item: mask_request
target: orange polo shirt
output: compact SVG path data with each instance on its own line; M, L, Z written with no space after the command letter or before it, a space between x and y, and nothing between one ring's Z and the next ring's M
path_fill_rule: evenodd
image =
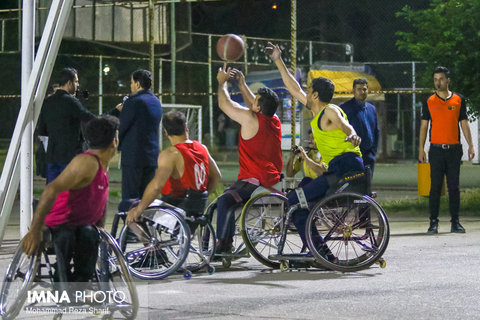
M430 132L430 143L439 144L460 144L460 133L459 122L463 120L467 120L466 105L464 97L457 93L452 92L451 96L444 100L435 93L426 99L423 104L422 111L422 120L431 121Z

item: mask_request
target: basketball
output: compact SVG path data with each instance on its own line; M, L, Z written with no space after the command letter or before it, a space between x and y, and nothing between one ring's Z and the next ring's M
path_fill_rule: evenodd
M242 39L238 35L232 34L226 34L219 39L216 47L218 56L222 59L228 61L235 61L242 57L244 50L244 43Z

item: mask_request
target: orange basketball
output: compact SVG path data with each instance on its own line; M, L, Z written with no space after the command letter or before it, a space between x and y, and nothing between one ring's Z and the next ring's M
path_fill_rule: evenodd
M219 39L216 47L218 56L224 60L231 61L235 61L242 57L244 50L244 43L242 39L238 35L232 34L226 34Z

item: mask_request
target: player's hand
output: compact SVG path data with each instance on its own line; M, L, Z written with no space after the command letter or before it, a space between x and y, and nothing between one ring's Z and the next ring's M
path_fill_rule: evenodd
M217 80L220 86L221 85L222 85L228 81L231 76L231 69L229 66L227 69L227 66L226 61L223 66L223 67L219 68L217 75Z
M350 143L351 141L352 145L356 147L356 146L360 145L361 141L361 139L358 135L354 134L353 134L351 135L350 135L345 138L345 142L349 141Z
M22 245L22 249L28 257L30 257L38 252L39 246L42 240L42 234L41 230L35 230L31 229L25 236L23 239Z
M123 103L120 103L116 105L115 108L120 111L122 111L123 107Z
M420 163L425 163L427 159L426 158L426 154L424 150L423 149L419 151L419 154L418 159Z
M302 146L298 146L299 155L302 160L306 160L308 157L308 156L305 150Z
M474 148L472 144L470 147L469 145L468 152L469 161L472 161L475 156Z
M274 45L273 43L269 42L268 42L266 47L265 48L265 53L269 56L272 61L275 61L281 58L281 53L282 53L278 45Z
M139 217L140 217L142 212L139 208L138 206L131 209L127 212L126 222L127 224L129 223L138 221Z
M230 74L231 78L235 79L238 83L238 84L242 84L245 83L245 77L243 73L239 70L235 68L232 68L230 72Z

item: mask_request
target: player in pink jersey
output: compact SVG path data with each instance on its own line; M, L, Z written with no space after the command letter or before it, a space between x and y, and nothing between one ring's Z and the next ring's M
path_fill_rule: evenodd
M88 282L94 272L99 241L99 234L94 225L103 226L104 222L108 192L108 169L111 158L116 154L118 142L118 119L112 116L107 116L100 118L95 118L88 122L85 131L85 137L89 146L87 152L76 156L55 180L47 184L33 215L33 220L28 234L24 237L22 247L25 253L30 256L38 252L42 237L42 230L46 224L51 232L55 251L57 258L57 267L54 277L56 281L65 282ZM73 257L73 271L71 270L70 261Z

